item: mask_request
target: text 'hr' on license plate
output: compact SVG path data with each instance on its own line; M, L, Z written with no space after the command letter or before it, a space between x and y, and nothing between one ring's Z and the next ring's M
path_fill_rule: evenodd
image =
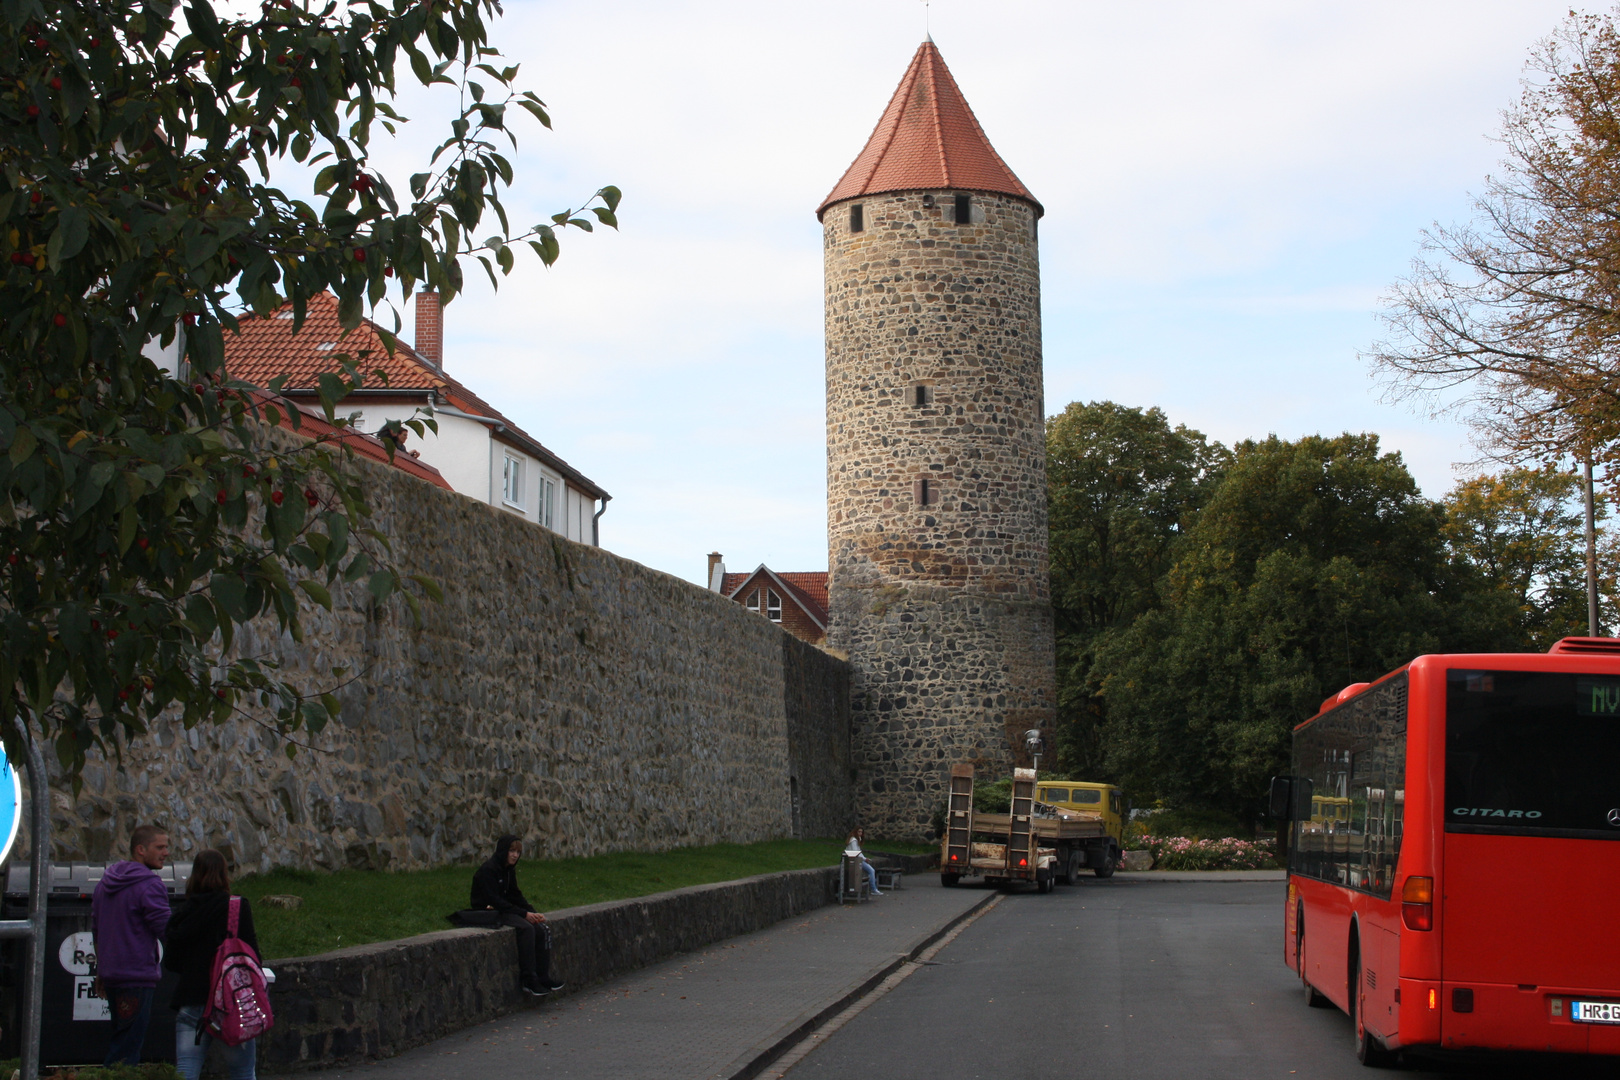
M1571 1000L1570 1005L1570 1020L1580 1022L1620 1024L1620 1002L1604 1001L1587 1001Z

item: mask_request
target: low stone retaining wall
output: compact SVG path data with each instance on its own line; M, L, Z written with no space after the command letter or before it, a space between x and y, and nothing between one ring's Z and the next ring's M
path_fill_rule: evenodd
M277 1026L260 1041L260 1064L266 1072L289 1072L386 1057L518 1009L526 1000L519 989L512 930L452 929L395 941L347 948L320 955L274 962L277 980L271 991ZM736 935L753 932L829 903L836 898L837 866L765 875L548 913L554 935L554 972L573 991Z

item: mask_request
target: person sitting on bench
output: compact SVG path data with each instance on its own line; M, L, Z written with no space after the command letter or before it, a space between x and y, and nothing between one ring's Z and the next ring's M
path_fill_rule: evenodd
M846 854L854 854L860 856L860 861L868 880L870 895L875 896L883 895L879 890L876 869L865 857L862 851L862 842L864 838L864 828L856 827L851 831L846 846Z

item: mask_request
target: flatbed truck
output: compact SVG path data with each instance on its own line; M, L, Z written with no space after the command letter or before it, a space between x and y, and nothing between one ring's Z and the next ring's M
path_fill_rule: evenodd
M966 762L952 767L940 862L942 885L955 886L963 877L981 877L992 885L1033 884L1040 893L1050 892L1056 883L1076 884L1082 867L1090 867L1098 877L1110 877L1119 861L1119 837L1112 835L1103 815L1045 805L1036 801L1036 775L1033 769L1014 768L1009 813L976 813L973 807L974 765Z

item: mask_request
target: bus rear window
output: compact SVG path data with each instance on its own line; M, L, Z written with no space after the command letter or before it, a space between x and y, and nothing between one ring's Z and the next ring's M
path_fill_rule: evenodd
M1446 763L1446 831L1620 839L1620 677L1538 672L1449 670L1447 674Z

